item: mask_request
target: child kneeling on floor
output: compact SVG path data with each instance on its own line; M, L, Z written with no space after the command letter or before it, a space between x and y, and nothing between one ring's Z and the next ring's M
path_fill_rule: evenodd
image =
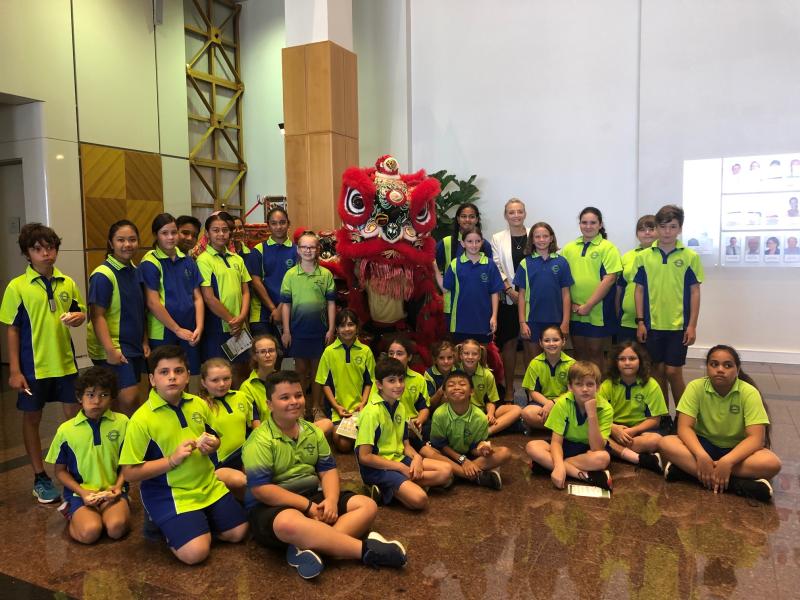
M125 436L128 419L124 414L111 411L110 407L118 391L117 379L114 371L95 365L78 377L75 384L75 395L82 409L75 417L61 424L52 442L46 461L55 465L55 475L64 487L64 512L69 520L69 535L76 541L87 544L95 543L105 530L111 539L120 539L129 531L130 509L123 477L118 472L119 455Z
M716 345L709 350L706 360L707 376L689 383L679 401L677 434L661 438L659 451L665 461L664 476L667 481L685 480L696 481L714 493L729 492L763 501L770 501L773 491L769 480L778 474L781 468L781 462L777 455L769 449L769 418L761 395L753 380L741 370L741 361L736 349L726 345Z
M385 505L395 497L409 509L423 510L428 506L427 486L446 486L452 482L452 468L442 461L422 457L412 446L408 438L407 414L400 400L405 388L406 366L396 358L382 358L377 364L375 370L375 384L379 392L372 394L367 405L360 415L358 433L355 445L362 480L370 489L372 498L380 497Z
M533 440L526 445L526 452L532 460L532 470L542 467L551 473L551 480L558 489L564 488L567 476L606 489L611 490L611 476L607 468L611 459L607 449L607 441L613 421L613 409L608 402L596 398L601 376L599 368L593 363L586 361L577 361L568 371L568 391L557 399L545 423L545 427L553 432L550 444L543 440Z
M166 345L155 348L148 358L151 389L147 401L139 407L129 421L120 461L124 478L130 482L141 481L140 490L142 502L149 518L163 533L174 555L187 565L203 562L210 552L212 533L221 541L241 542L248 532L247 515L242 507L215 474L215 466L210 457L219 448L220 440L213 431L214 415L205 400L184 391L189 381L188 359L180 346Z
M502 479L496 468L507 461L511 455L507 447L494 447L488 440L488 420L485 414L471 403L472 383L471 379L465 372L452 370L448 373L442 386L444 393L444 403L434 412L431 434L431 445L438 452L434 458L446 462L452 469L454 474L458 477L472 481L478 485L489 487L498 490L502 488Z
M325 568L318 552L337 558L361 559L366 565L402 567L406 562L405 548L398 542L386 540L374 531L363 540L377 514L377 505L372 499L347 491L341 492L336 464L324 434L318 427L301 418L305 409L305 399L299 375L290 371L279 371L268 376L265 383L270 415L245 443L242 456L248 485L245 501L255 538L261 545L286 551L287 562L305 579L316 577Z

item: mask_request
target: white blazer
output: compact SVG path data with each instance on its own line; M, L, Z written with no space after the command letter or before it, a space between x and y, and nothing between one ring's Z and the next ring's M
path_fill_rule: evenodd
M501 274L502 278L513 284L515 273L513 266L512 251L512 244L510 230L507 228L492 235L491 244L493 259ZM506 294L503 294L503 299L506 304L510 305L514 304ZM530 229L526 227L526 236Z

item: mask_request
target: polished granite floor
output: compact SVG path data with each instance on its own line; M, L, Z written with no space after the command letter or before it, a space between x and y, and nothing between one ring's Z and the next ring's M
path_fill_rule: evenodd
M800 366L751 364L746 366L767 397L772 417L773 447L783 460L783 471L775 480L775 502L765 505L729 495L717 496L685 483L667 484L654 474L615 462L612 466L615 487L611 500L575 497L554 489L547 478L531 477L524 461L524 435L506 435L494 443L510 446L515 459L502 470L505 487L500 493L464 484L433 494L429 512L417 515L394 506L381 508L374 527L388 537L400 539L408 549L409 563L403 571L372 570L353 563L330 561L322 575L312 583L301 580L279 555L249 542L238 546L217 544L206 564L192 568L177 563L163 544L146 541L141 534L142 510L136 493L132 494L134 531L120 542L103 541L89 548L69 541L62 516L52 507L37 505L30 493L32 480L22 447L13 395L4 391L0 404L0 598L210 599L327 597L332 598L563 598L800 598ZM357 488L360 483L352 456L338 457L344 487ZM58 407L49 407L42 432L48 443L61 417ZM696 360L687 371L692 378L702 373Z

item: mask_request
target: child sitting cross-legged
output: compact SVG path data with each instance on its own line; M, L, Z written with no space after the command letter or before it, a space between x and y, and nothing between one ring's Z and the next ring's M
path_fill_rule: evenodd
M214 415L205 400L184 392L189 382L188 359L180 346L166 345L155 348L148 358L151 389L147 400L130 419L120 460L123 477L130 482L141 481L140 490L142 502L149 518L163 533L174 555L185 564L195 564L203 561L210 552L212 533L221 541L241 542L248 532L247 516L242 507L215 474L215 467L210 457L219 447L220 441L212 429Z
M64 487L65 513L69 521L69 535L76 541L87 544L96 542L105 530L110 538L119 539L129 531L130 509L122 475L118 473L119 457L129 419L123 414L111 411L110 406L117 393L117 379L114 372L104 367L95 366L80 375L75 384L75 394L81 409L78 415L59 426L45 461L55 464L55 475Z
M445 377L443 385L443 404L434 412L431 434L431 444L437 452L436 458L449 464L456 476L472 481L478 485L500 490L502 486L502 479L496 468L510 458L510 451L505 447L494 447L488 440L488 420L485 414L471 403L472 381L465 372L453 370Z
M408 438L407 414L404 404L400 401L405 388L406 366L396 358L382 358L377 364L375 370L375 382L378 392L372 394L367 405L360 415L356 445L356 455L364 483L369 486L373 498L380 497L385 505L395 497L409 509L420 510L427 508L428 496L423 486L446 486L452 482L452 467L442 461L422 457L412 446Z
M610 459L606 443L613 422L613 410L609 402L595 398L602 374L596 364L586 361L577 361L568 371L568 392L557 399L545 423L545 427L553 432L550 444L543 440L533 440L526 445L526 452L532 460L532 471L540 467L550 472L552 481L557 488L564 488L567 476L606 489L611 490L611 476L607 469Z
M405 549L399 542L386 540L376 532L369 533L362 542L377 514L377 507L373 499L347 491L341 492L336 464L324 434L317 426L301 418L305 409L305 399L299 375L290 371L279 371L266 377L266 387L269 415L264 422L248 439L243 450L243 461L247 477L248 489L245 500L255 538L261 545L286 551L287 562L297 569L301 577L309 579L320 574L324 566L317 552L336 558L360 559L365 565L401 567L406 563Z

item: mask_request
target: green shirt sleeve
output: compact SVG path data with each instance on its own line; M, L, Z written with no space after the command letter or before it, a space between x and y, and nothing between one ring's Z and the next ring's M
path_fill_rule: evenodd
M652 417L662 416L668 414L668 411L662 389L654 377L651 377L646 386L645 402L649 410Z
M332 346L328 346L324 350L319 362L318 368L316 373L315 382L321 385L325 385L330 373L329 359L331 355L331 351Z
M244 261L241 257L237 257L240 259L236 263L237 267L236 267L241 279L243 283L247 283L252 281L252 277L246 267Z
M566 428L566 406L567 404L562 395L561 397L557 398L551 410L545 423L545 427L558 434L563 436Z
M128 424L119 462L120 465L137 465L144 463L144 457L151 438L149 434L136 419L131 419Z
M71 423L71 420L61 424L58 429L52 441L46 457L44 461L51 464L55 464L60 452L61 446L64 440L63 435L63 428L67 423Z
M204 253L197 257L198 258L196 263L202 278L201 283L201 287L211 287L211 279L213 274L210 263L204 258Z
M740 380L740 389L742 404L744 415L744 423L745 427L762 424L765 425L769 424L769 419L760 394L753 386L747 385Z
M6 287L0 307L0 322L10 326L14 322L21 302L21 298L16 286L13 281L11 284Z
M445 427L446 419L444 411L448 410L445 402L435 410L431 422L431 431L430 436L431 444L435 446L438 444L440 447L442 441L447 442L447 437Z
M609 242L609 246L606 252L603 253L602 263L607 274L611 274L620 273L622 270L622 264L620 254L617 248Z
M532 391L536 389L536 385L538 377L537 376L534 365L534 361L531 361L526 370L523 378L522 385L523 388Z
M607 379L602 382L599 388L596 395L598 402L603 400L611 404L612 396L612 383L611 379Z
M688 384L683 394L680 399L676 410L693 418L697 419L700 401L704 392L704 379L696 379Z
M490 369L487 367L485 371L486 377L486 382L487 388L486 392L489 402L497 402L500 400L499 395L494 376Z
M597 400L597 407L598 423L601 434L604 440L607 440L610 434L613 421L613 408L607 401Z
M355 443L356 447L363 445L374 446L375 435L378 425L375 412L372 404L368 404L365 408L359 415L357 437Z
M484 414L479 411L473 411L478 414L475 419L475 433L474 435L475 445L488 439L489 435L488 426L488 419L485 414Z

